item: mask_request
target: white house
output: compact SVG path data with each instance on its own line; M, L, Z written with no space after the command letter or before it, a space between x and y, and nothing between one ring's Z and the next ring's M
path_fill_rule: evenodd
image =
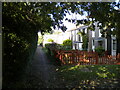
M98 22L96 22L95 25L95 31L90 31L89 29L89 45L91 45L91 47L88 46L89 51L90 50L92 46L92 50L95 51L93 50L99 46L102 46L105 50L106 51L110 51L111 55L116 55L116 48L117 44L116 41L116 37L112 35L111 34L111 38L108 38L102 37L102 33L101 35L99 27L97 27Z
M55 43L62 44L64 40L68 39L72 40L73 49L83 50L82 46L83 44L82 37L77 33L83 31L88 35L88 49L86 50L91 51L91 50L95 51L95 47L96 48L100 46L102 46L105 50L110 52L112 55L116 55L116 46L117 42L116 41L116 37L111 35L111 38L106 38L102 37L102 33L101 35L99 27L97 27L98 22L96 22L95 24L94 22L95 28L95 30L94 31L88 30L88 26L82 25L79 26L74 29L68 30L66 32L62 32L62 30L60 33L56 34L55 31L58 31L56 30L55 29L54 33L49 35L44 35L44 40L43 45L46 43L50 43L46 40L51 39L53 39Z
M116 42L117 44L115 36L112 36L111 34L111 39L102 37L102 33L101 35L99 27L97 27L98 22L96 22L95 25L95 31L88 30L88 26L83 26L85 25L80 26L75 29L69 30L65 32L68 33L69 33L69 39L71 39L73 43L73 49L77 49L82 50L82 43L83 45L82 37L77 33L80 31L84 31L88 36L88 51L89 51L93 50L94 52L95 48L96 48L100 46L102 46L107 52L110 46L111 50L110 51L112 55L116 55ZM108 43L109 42L111 43Z
M84 31L86 34L88 32L87 29L88 26L84 26L82 25L80 26L75 29L70 30L66 31L67 34L68 32L70 36L69 37L70 41L71 39L73 43L72 42L73 48L73 49L77 49L82 50L82 43L83 45L82 37L78 34L80 31Z

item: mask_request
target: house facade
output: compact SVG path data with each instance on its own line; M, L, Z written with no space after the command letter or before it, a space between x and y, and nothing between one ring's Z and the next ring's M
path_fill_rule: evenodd
M97 26L98 22L96 22L95 24L94 22L95 28L95 30L94 31L88 30L88 26L83 25L79 26L74 29L68 30L66 32L62 32L58 34L53 34L55 33L48 35L44 35L44 40L43 45L45 45L45 43L50 43L46 40L51 39L53 39L55 43L62 44L64 40L68 39L72 40L72 47L73 49L84 50L83 47L83 37L78 33L80 32L84 32L88 37L87 47L87 51L95 51L95 47L96 48L100 46L101 46L106 50L104 51L108 51L110 55L116 55L117 47L116 48L117 44L117 41L115 36L111 35L109 36L111 37L104 38L100 32L99 26L98 28Z
M116 55L116 48L117 44L116 37L111 35L111 38L106 38L102 37L102 33L101 35L99 27L97 27L97 23L99 22L96 22L95 25L95 29L94 31L88 30L88 26L80 26L75 29L69 30L66 32L69 33L69 39L72 40L73 44L73 49L83 50L83 46L82 48L83 42L83 37L81 35L77 34L82 31L85 32L85 33L88 37L88 46L87 50L90 51L95 51L95 47L96 48L100 46L102 46L105 50L106 51L110 52L111 55Z
M73 49L83 50L82 46L83 44L83 37L77 33L80 33L78 32L84 31L87 35L88 32L87 27L89 26L81 26L75 29L69 30L66 32L69 33L69 39L72 40Z

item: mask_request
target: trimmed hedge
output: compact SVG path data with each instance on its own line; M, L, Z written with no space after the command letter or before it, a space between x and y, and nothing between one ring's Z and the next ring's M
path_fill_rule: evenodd
M64 40L62 45L63 45L64 48L62 49L72 49L72 41L69 39L65 39L67 40Z

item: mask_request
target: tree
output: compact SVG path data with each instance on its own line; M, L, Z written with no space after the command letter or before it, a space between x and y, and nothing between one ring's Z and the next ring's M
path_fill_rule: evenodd
M78 20L78 23L82 23L86 25L90 25L89 29L94 30L94 26L95 27L93 24L94 22L99 21L98 26L102 31L103 36L105 36L106 33L107 36L105 37L109 37L111 35L116 35L117 41L117 53L120 53L120 42L119 44L120 40L120 18L119 20L120 14L120 2L105 2L107 3L99 2L94 3L88 2L90 3L83 3L81 4L80 2L80 7L83 9L81 9L84 13L84 11L88 13L88 18L83 20ZM115 7L117 8L119 9L115 9ZM113 31L110 30L113 29Z
M38 43L39 45L43 43L43 36L42 35L38 35Z
M88 35L83 31L76 33L82 37L83 44L82 45L83 50L87 50L88 48Z
M37 41L38 37L37 34L39 30L43 33L43 32L47 32L51 31L51 27L56 20L57 23L57 21L54 17L54 21L51 17L50 14L52 14L52 13L56 15L59 10L58 9L60 8L56 7L56 3L29 3L23 2L19 3L15 2L11 2L9 3L3 3L2 13L3 19L3 58L4 59L3 64L3 88L6 87L14 87L12 83L10 82L17 82L19 77L15 77L22 75L25 70L26 67L32 59L37 46ZM8 86L7 82L11 84ZM62 16L64 15L59 15ZM56 17L58 16L53 16ZM46 23L47 22L49 23Z
M55 28L57 26L62 29L64 30L66 29L61 20L62 20L65 15L67 15L64 13L69 11L68 10L69 3L55 3L49 2L43 3L31 2L4 2L2 5L3 27L3 60L4 58L3 65L3 79L4 85L3 83L3 88L5 87L14 87L12 83L10 82L17 82L19 77L15 77L22 75L26 67L32 59L34 55L37 45L37 41L38 37L37 35L38 31L41 31L42 35L44 32L48 32L51 31L51 26L53 26ZM7 83L10 83L9 86L8 85Z
M93 22L98 21L102 24L98 26L103 28L107 27L112 28L114 28L114 33L117 37L119 41L119 39L120 29L119 31L120 25L120 21L119 16L120 18L119 10L115 10L114 8L115 6L119 8L120 4L120 3L112 3L114 2L105 3L97 2L99 3L81 2L71 2L73 3L67 2L58 2L60 3L50 2L43 3L35 2L18 2L12 2L6 3L5 2L1 5L3 5L2 9L2 15L3 21L2 19L3 29L3 60L4 58L3 65L3 80L9 83L10 83L16 80L15 77L20 75L20 71L24 70L25 67L30 60L32 60L35 50L37 46L37 41L38 37L37 34L39 30L42 33L51 31L51 26L56 27L56 26L64 30L63 31L67 30L66 29L62 21L62 20L66 14L71 12L73 13L77 13L83 15L85 11L86 12L88 13L88 19L78 20L77 19L78 24L82 24L89 25L93 28L94 28ZM67 20L71 22L75 22L76 20L71 20L66 18L66 20ZM8 86L4 84L3 87L8 87Z
M77 22L77 25L82 24L87 25L90 27L87 29L92 30L96 30L94 29L95 27L94 22L99 21L98 26L101 30L103 36L108 35L106 36L107 38L110 34L112 35L116 35L117 41L118 42L117 45L117 53L120 53L120 34L119 36L120 32L120 22L119 24L120 20L119 18L120 16L120 2L76 2L72 3L64 3L65 5L63 6L67 7L68 12L68 14L70 10L73 13L81 14L82 16L86 11L87 15L87 19L75 20L74 18L73 20L65 19L71 22ZM110 30L113 29L113 31ZM115 9L116 8L118 9Z

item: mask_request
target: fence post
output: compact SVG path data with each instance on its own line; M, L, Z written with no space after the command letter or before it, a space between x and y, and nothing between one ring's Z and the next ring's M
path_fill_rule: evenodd
M98 54L99 53L95 52L96 54L95 53L96 57L96 64L98 64L99 56L98 58Z
M72 63L74 63L74 51L70 52L72 53Z
M120 62L120 53L118 53L117 57L117 61Z
M59 59L60 59L62 63L62 53L61 51Z

